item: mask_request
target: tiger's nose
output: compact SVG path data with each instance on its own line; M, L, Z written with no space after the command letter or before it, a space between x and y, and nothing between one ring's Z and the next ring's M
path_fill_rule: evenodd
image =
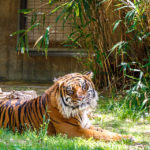
M78 99L81 101L86 97L84 96L78 96Z

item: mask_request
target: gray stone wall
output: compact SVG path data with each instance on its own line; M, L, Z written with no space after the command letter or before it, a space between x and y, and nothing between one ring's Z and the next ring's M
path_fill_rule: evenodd
M18 29L18 4L19 0L6 0L2 1L2 0L0 2L0 81L5 80L17 80L38 81L52 81L54 77L57 77L68 73L75 72L81 70L81 69L78 65L76 59L70 56L49 56L46 60L45 56L30 56L19 54L17 53L16 48L16 44L17 38L8 36L10 35L10 34Z

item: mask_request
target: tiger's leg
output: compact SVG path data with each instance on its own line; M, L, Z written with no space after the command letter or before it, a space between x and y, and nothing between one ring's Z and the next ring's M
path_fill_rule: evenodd
M47 134L50 135L56 135L56 131L54 125L50 122L48 125Z
M99 127L96 127L92 125L89 127L89 129L99 131L103 132L103 129Z
M115 135L113 134L117 135L117 133L112 132L101 128L100 127L96 127L92 125L91 125L89 129L94 130L105 133L106 134L110 134ZM132 141L135 141L134 137L127 135L119 135L118 133L118 136L121 136L122 139L128 139Z
M82 137L87 138L87 139L92 137L93 138L97 140L112 141L116 141L121 140L125 138L127 137L125 137L115 133L109 132L104 132L98 131L91 129L87 129L83 128L78 125L69 124L65 123L57 124L59 123L54 123L54 124L56 131L57 135L58 133L67 134L69 138L70 137Z

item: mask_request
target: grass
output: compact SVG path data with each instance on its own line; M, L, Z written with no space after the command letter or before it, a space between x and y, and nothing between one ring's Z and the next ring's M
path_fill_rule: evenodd
M121 117L120 117L123 113L125 109L120 109L119 106L120 102L116 99L121 99L119 98L104 98L100 97L99 103L97 109L94 114L94 118L90 121L94 124L110 131L111 131L122 134L134 136L135 140L135 142L126 141L112 142L95 141L92 139L87 140L80 138L78 138L68 139L67 136L58 135L56 136L47 136L45 131L43 130L40 131L38 135L36 131L32 131L28 130L22 134L17 133L19 132L13 133L13 132L6 129L0 129L0 150L55 150L129 150L137 150L135 149L144 150L150 150L150 116L146 118L138 118L138 120L134 119L135 120L129 118L129 115L126 119ZM37 91L37 93L42 91L39 89L41 91ZM17 89L15 90L21 90L19 89L15 88ZM46 89L42 89L43 91ZM21 89L24 90L26 89ZM115 100L115 105L114 103Z
M110 110L111 111L108 110L109 106L108 100L106 101L101 101L102 105L97 105L99 106L96 112L98 115L101 111L101 116L95 115L94 119L92 120L93 124L94 124L108 130L122 134L125 134L134 136L136 140L135 142L126 141L112 142L95 141L92 139L86 140L81 138L77 138L69 139L65 136L59 135L53 137L49 137L44 133L47 133L43 130L40 131L38 135L36 131L31 131L29 130L23 133L24 134L14 133L5 129L0 129L0 150L9 150L7 149L14 150L47 150L81 150L125 150L129 149L133 150L138 149L142 149L149 150L150 148L150 121L147 119L140 119L136 121L134 120L135 121L128 119L122 120L116 116L114 112Z

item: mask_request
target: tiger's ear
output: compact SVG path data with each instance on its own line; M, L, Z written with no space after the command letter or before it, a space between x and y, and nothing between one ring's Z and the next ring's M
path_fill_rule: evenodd
M90 79L92 79L94 76L93 72L87 72L83 74L88 77Z
M53 81L54 83L61 79L63 77L57 77L59 78L54 77Z
M54 83L59 80L57 79L59 78L54 77L53 81Z

